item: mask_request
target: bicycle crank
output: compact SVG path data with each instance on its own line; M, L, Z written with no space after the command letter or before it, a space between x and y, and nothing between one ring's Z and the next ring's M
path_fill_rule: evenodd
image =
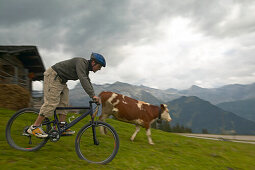
M49 131L48 134L49 138L51 142L56 142L60 139L60 135L58 131L53 129Z

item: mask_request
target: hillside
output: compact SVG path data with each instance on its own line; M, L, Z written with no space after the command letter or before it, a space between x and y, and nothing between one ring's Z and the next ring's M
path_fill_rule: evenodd
M250 134L255 135L255 123L240 117L230 112L225 111L215 106L208 102L193 96L194 97L182 97L178 99L172 101L168 103L168 104L173 121L169 124L174 125L178 123L192 129L192 132L198 133L202 133L202 129L207 129L209 133L222 134Z
M63 137L56 143L49 142L40 150L36 152L24 152L15 150L9 147L9 146L5 140L4 133L5 126L9 118L15 112L6 110L0 109L0 163L1 169L85 169L189 169L193 170L202 169L255 169L254 154L255 156L255 145L229 142L225 141L217 141L201 139L190 138L177 135L158 130L152 129L152 137L155 143L154 147L148 144L144 128L139 132L134 142L130 142L129 139L135 129L134 125L129 124L110 119L107 120L118 132L120 139L120 147L119 152L113 161L106 165L98 165L90 164L78 158L75 152L74 145L75 136ZM78 124L72 129L77 131L82 126L89 120L84 120Z
M226 102L218 104L217 106L227 111L233 112L234 113L241 117L245 118L254 122L255 122L255 98L251 98L253 99L240 100L232 102Z

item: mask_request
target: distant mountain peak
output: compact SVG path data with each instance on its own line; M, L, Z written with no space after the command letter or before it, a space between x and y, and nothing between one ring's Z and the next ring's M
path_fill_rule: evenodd
M117 81L112 84L114 85L130 85L130 84L118 81Z
M174 100L178 100L182 101L182 100L186 102L189 101L194 101L192 102L196 101L209 102L207 101L206 101L196 96L183 96L180 98Z
M166 92L171 93L178 93L178 90L173 88L169 88L165 90Z
M122 84L124 82L117 81L112 84Z
M204 89L196 85L192 85L190 88L191 90L200 89Z

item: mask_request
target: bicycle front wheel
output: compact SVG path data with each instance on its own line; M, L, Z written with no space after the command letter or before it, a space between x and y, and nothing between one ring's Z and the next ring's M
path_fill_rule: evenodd
M99 121L95 121L93 126L91 123L90 123L84 126L78 133L76 138L75 143L76 152L80 158L87 161L91 163L104 164L109 163L116 155L118 151L119 147L119 139L118 135L112 126L104 122Z
M27 129L33 124L37 117L39 112L39 110L32 108L25 108L15 113L8 122L6 128L6 139L10 146L16 149L24 151L35 151L41 148L47 142L48 138L39 138L34 136L27 133ZM45 132L48 132L50 129L50 124L46 123L49 121L46 117L43 123L42 127Z

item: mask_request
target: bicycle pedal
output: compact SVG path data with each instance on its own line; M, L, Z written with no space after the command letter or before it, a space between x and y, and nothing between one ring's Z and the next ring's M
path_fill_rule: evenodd
M27 137L31 136L29 133L25 132L22 133L23 136L27 136Z

